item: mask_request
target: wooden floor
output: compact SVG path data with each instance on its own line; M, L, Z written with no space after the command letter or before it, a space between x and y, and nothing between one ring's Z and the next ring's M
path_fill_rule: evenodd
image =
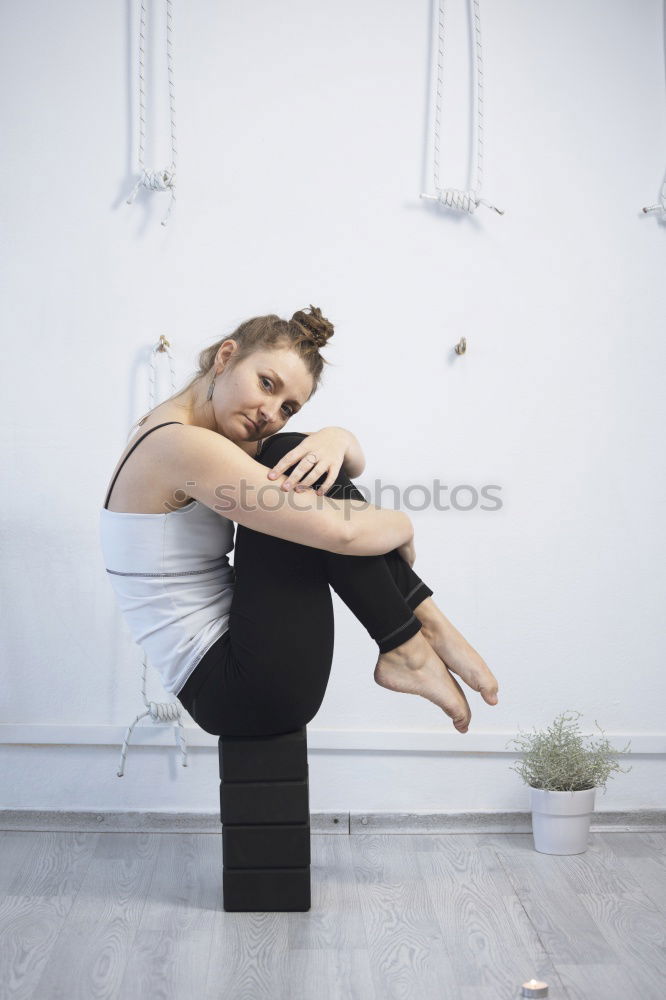
M0 997L45 1000L164 998L250 1000L326 1000L332 998L367 1000L502 1000L520 996L520 984L534 976L549 983L549 997L576 1000L662 1000L666 995L666 833L660 832L590 833L588 851L577 856L552 856L535 853L531 834L381 835L312 835L312 909L305 913L224 913L221 896L222 858L221 834L189 834L7 831L0 833Z

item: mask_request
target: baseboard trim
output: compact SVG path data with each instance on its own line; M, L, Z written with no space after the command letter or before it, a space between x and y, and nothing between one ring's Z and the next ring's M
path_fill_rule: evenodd
M508 744L519 735L519 731L472 731L463 735L451 728L438 730L378 730L326 729L307 726L308 751L394 751L402 753L440 752L453 753L502 753L516 757L520 753ZM0 723L0 745L63 746L110 746L120 749L128 729L114 725L64 725ZM642 754L660 756L666 755L666 732L605 732L609 742L620 750L630 741L629 753L622 756ZM178 749L177 724L149 723L145 719L133 730L128 753L143 747L169 747ZM201 748L218 752L218 738L193 725L184 725L184 734L188 750Z
M532 833L531 812L514 812L412 813L320 812L310 813L311 833L356 835L379 834L431 834ZM0 814L0 831L51 832L86 832L90 831L124 833L200 833L221 835L220 813L127 812L113 811L101 812L37 810L2 810ZM591 832L645 832L666 830L666 809L596 812L592 815Z

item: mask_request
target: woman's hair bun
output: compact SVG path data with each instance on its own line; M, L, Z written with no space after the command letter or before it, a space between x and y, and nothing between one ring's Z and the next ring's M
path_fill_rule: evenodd
M311 340L320 348L326 345L327 341L333 336L334 331L334 327L332 323L322 315L321 310L317 307L310 305L310 313L303 310L296 311L292 317L292 322L296 322L306 330Z

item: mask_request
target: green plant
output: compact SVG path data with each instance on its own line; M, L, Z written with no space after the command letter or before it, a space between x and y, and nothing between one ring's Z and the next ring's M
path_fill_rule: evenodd
M615 750L605 738L596 742L592 741L589 747L584 747L578 725L573 719L582 713L563 713L558 716L547 730L514 738L511 742L518 745L525 758L511 767L532 787L546 790L575 791L604 786L613 771L628 772L631 767L625 770L612 758L615 754L628 752L629 743L620 751ZM595 721L598 729L603 732Z

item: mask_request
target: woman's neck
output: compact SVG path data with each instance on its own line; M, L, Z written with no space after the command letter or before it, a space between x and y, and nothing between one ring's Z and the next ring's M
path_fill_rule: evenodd
M159 410L159 418L172 417L187 424L203 427L219 433L210 423L206 423L200 416L206 412L202 406L197 413L197 402L188 393L173 400L169 399L155 407L151 414L158 415ZM256 457L261 445L261 441L241 441L233 442L251 457Z

